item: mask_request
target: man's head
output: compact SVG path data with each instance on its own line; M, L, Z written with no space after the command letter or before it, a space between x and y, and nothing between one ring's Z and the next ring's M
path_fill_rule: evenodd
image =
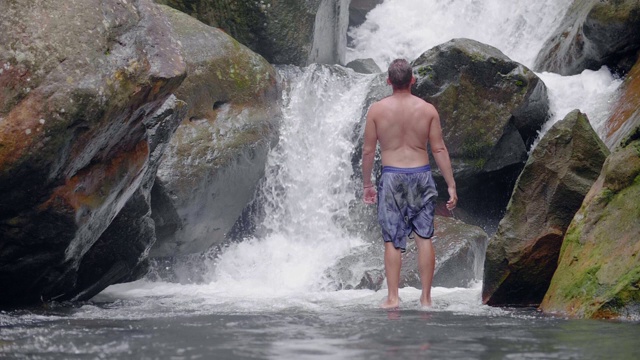
M409 63L404 59L395 59L390 65L388 69L388 78L387 82L392 86L394 90L401 90L408 89L415 81L413 77L412 69Z

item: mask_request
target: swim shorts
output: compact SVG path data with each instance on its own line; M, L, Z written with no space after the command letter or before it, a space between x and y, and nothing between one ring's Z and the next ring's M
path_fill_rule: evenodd
M393 242L395 248L406 252L407 237L413 232L423 238L428 239L432 237L434 232L434 218L437 193L430 166L426 166L414 168L401 168L384 166L378 188L378 220L382 230L384 242Z

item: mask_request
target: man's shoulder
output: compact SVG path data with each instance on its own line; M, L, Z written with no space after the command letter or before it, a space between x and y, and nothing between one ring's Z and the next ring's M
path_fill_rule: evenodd
M436 111L436 109L434 105L427 101L417 96L413 95L415 103L422 108L427 111Z

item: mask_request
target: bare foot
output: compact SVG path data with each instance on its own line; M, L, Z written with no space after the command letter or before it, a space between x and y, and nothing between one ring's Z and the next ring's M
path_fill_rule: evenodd
M432 303L431 298L426 298L421 296L420 298L420 302L422 307L431 307L432 305Z
M381 308L390 310L395 309L397 309L399 306L399 298L394 299L390 299L388 296L385 301L380 305Z

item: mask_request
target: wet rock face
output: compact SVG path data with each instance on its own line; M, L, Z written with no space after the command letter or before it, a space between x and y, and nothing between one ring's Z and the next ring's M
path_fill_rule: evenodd
M182 45L182 53L187 63L188 75L175 94L187 104L186 114L172 139L159 168L158 177L152 190L152 217L156 224L157 241L149 254L154 257L176 256L200 252L222 241L253 196L255 188L264 171L267 152L276 136L276 124L280 108L278 102L280 97L275 69L263 58L239 43L219 29L210 27L183 13L161 5L168 18L174 35Z
M635 0L617 0L613 1L591 0L575 0L567 12L563 21L552 37L544 45L535 62L535 71L545 71L554 72L564 75L571 75L578 74L586 69L596 70L605 64L622 74L626 74L637 58L637 52L640 48L640 34L637 30L640 26L640 3Z
M640 58L625 78L624 82L620 88L619 93L620 95L613 107L613 110L605 125L606 133L604 141L611 150L617 147L624 138L628 137L633 130L640 125Z
M161 158L168 145L169 140L186 114L186 104L172 95L155 114L143 121L147 130L150 153L149 160L149 166L145 172L140 186L127 202L105 231L85 255L80 265L78 278L75 285L73 293L77 293L72 300L88 300L111 284L137 280L147 273L149 266L148 254L156 239L156 224L151 217L151 190L154 184Z
M540 308L547 313L557 313L574 317L595 318L637 318L640 314L640 293L637 288L640 281L640 265L638 261L640 254L640 220L640 208L637 203L640 196L640 127L637 127L607 159L599 177L587 195L580 209L569 226L562 245L557 268Z
M237 40L274 64L291 64L303 66L313 62L324 63L340 63L344 60L342 50L346 45L346 32L348 24L348 1L342 0L274 0L252 1L223 0L219 1L201 0L156 0L157 3L167 5L192 16L206 24L220 28ZM317 39L332 38L326 44L314 43Z
M3 90L0 94L0 285L0 304L30 303L42 300L71 298L76 295L78 269L85 255L140 185L149 166L150 147L145 120L153 116L184 78L185 67L165 20L150 0L129 1L50 1L35 2L29 1L13 1L0 3L0 80Z
M586 116L575 109L550 129L533 151L515 187L505 216L500 223L496 234L489 243L484 267L483 302L490 305L537 306L541 302L553 275L565 232L588 191L599 175L608 150L592 128Z
M460 200L460 207L482 216L490 216L499 218L505 206L514 183L527 158L527 151L537 136L538 131L547 119L549 107L546 86L532 71L508 58L498 50L490 46L469 39L455 39L427 51L412 63L417 82L412 90L414 94L433 104L439 112L445 141L451 158ZM439 189L446 189L444 181L437 176Z

